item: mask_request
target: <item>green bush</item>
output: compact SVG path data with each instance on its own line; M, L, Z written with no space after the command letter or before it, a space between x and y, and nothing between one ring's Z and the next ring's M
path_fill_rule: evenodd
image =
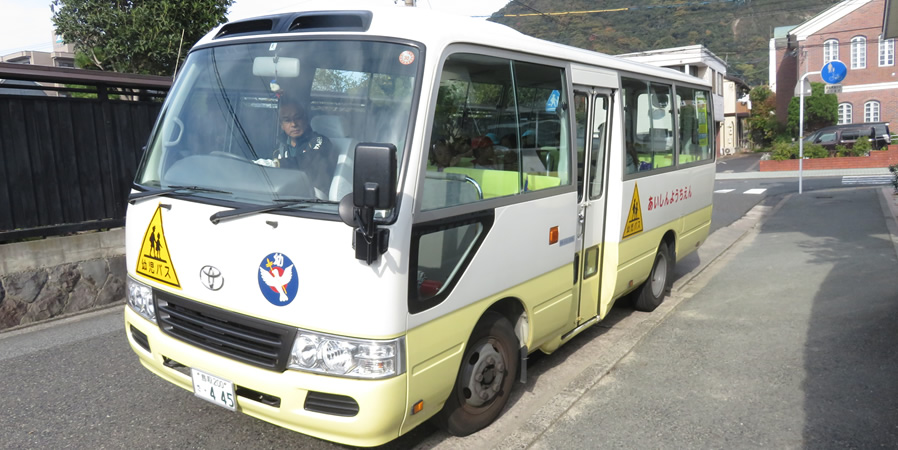
M898 164L894 165L889 166L889 170L892 174L893 176L892 183L893 187L894 185L895 193L898 194Z
M860 136L856 141L852 149L856 152L860 152L860 154L864 154L872 150L872 144L868 136Z
M778 161L792 159L798 159L799 155L799 146L797 143L785 142L776 142L771 148L771 159ZM803 147L803 154L805 158L825 158L829 156L829 152L825 148L818 144L805 143Z
M803 154L805 158L824 158L829 157L829 151L822 146L817 144L804 144Z
M771 159L778 161L793 159L797 159L798 155L798 146L790 142L779 141L774 143L771 148Z
M836 148L837 155L840 157L864 156L866 152L862 149L859 149L857 145L851 148L847 148L843 146L839 145Z

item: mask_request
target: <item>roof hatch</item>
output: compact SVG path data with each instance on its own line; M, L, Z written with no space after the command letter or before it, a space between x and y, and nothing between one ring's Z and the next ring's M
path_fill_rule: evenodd
M273 34L318 31L346 31L363 32L368 30L372 21L373 13L369 11L316 11L288 14L283 14L252 19L237 21L225 24L218 32L213 39L243 35Z

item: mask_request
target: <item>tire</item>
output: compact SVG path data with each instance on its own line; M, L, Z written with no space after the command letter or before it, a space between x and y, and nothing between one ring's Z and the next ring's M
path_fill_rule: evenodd
M652 269L648 278L639 289L634 304L634 308L639 311L650 312L656 309L663 301L671 286L671 275L673 272L673 262L670 256L670 252L666 243L662 243L659 247Z
M442 410L433 417L436 425L454 436L466 436L486 427L497 418L507 403L511 389L517 376L519 347L519 342L508 319L496 312L487 312L476 325L466 347L458 374L452 390Z

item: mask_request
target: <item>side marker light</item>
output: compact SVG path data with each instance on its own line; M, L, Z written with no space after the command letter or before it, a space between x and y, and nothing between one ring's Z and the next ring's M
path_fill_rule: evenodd
M559 239L559 234L558 227L556 226L551 228L550 227L549 236L549 245L552 245L558 243Z

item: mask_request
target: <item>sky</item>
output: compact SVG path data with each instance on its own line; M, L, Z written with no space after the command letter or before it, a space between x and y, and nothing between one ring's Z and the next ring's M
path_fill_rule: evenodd
M53 36L52 13L49 6L51 0L0 0L0 56L20 51L52 51ZM509 0L418 0L418 7L431 7L435 9L470 16L487 16L505 6ZM228 20L233 20L268 13L298 3L320 3L324 9L333 0L322 0L302 2L295 0L236 0L229 10Z

